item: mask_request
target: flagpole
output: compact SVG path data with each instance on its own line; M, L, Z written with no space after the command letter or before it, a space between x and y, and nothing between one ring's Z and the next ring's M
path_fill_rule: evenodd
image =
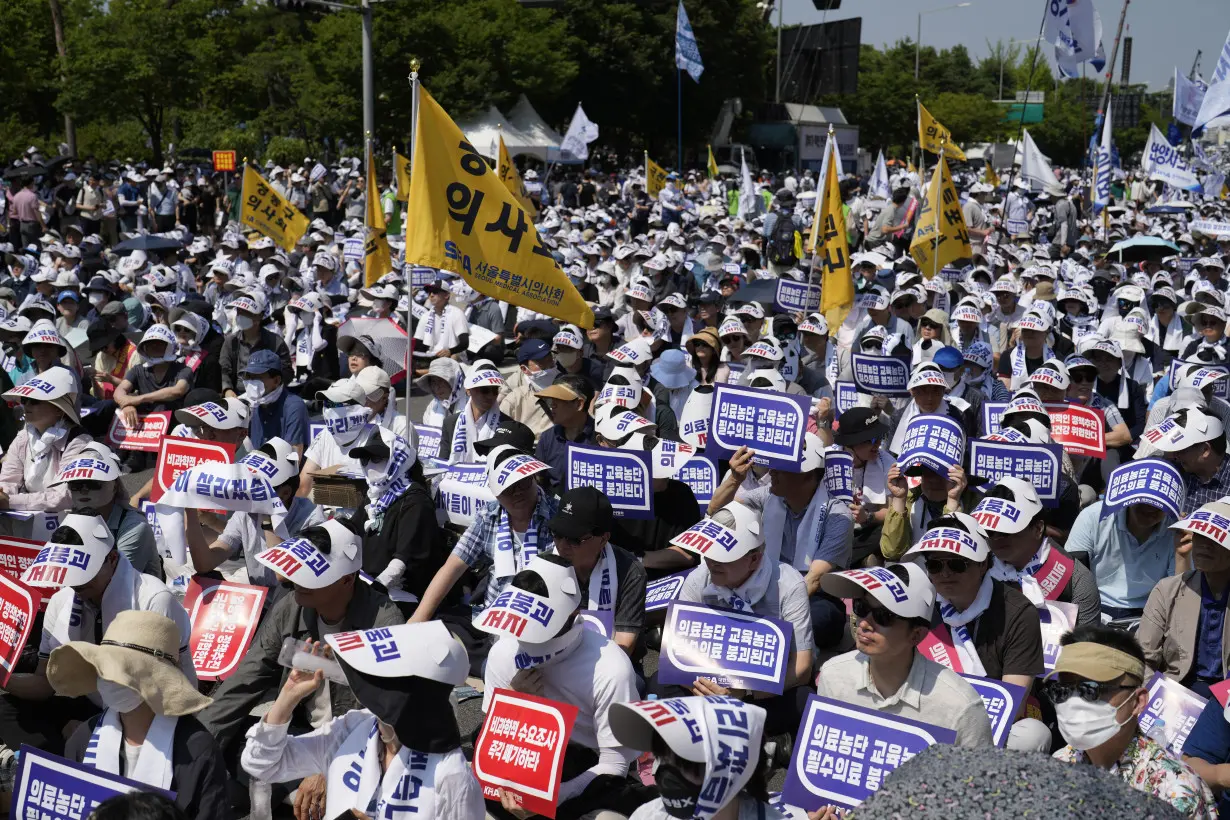
M682 69L677 67L677 101L678 145L677 172L682 175L683 150L682 129Z
M920 161L919 165L920 183L920 188L925 185L926 175L925 156L926 150L921 138L919 142ZM916 94L916 131L918 125L921 125L921 105L919 97Z
M365 250L368 243L370 227L368 214L373 204L368 202L372 188L373 180L366 178L371 176L373 170L372 153L372 136L370 131L365 131L365 153L364 162L365 192L364 225L363 237ZM363 265L363 273L362 280L366 288L367 281L367 266L368 262L366 250L365 251Z
M942 211L942 201L930 203L935 211L936 233L933 242L933 278L938 275L938 251L942 229L940 218ZM940 150L935 172L939 183L937 200L942 200L943 194L943 173L944 153L947 142L941 138Z
M414 345L413 320L414 288L412 271L407 270L408 266L403 249L403 274L405 278L407 298L406 330L408 337L408 348L406 366L406 386L405 411L408 430L412 422L410 407L410 399L414 377ZM418 131L419 97L419 86L418 75L421 62L415 57L410 63L411 71L408 77L411 89L412 109L409 156L411 175L414 169L416 146ZM403 226L403 248L408 245L408 232L410 221L408 190L407 195L407 211Z

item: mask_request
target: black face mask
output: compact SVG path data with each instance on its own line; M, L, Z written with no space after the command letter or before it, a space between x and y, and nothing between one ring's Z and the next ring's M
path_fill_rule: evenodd
M1135 304L1125 299L1117 299L1117 306L1120 317L1125 317L1135 306Z
M687 779L675 765L659 764L655 773L655 780L659 790L663 807L670 816L684 820L689 820L694 817L696 806L702 786Z

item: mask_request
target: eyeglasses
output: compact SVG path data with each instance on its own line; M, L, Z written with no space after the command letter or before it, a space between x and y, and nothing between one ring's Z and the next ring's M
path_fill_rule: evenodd
M592 533L579 539L575 539L552 531L553 541L558 545L563 545L571 547L580 547L596 536Z
M855 599L852 604L853 614L860 619L870 618L876 625L886 628L892 626L898 619L897 614L883 607L873 607L863 599Z
M962 557L947 558L949 559L937 558L930 558L926 559L925 564L928 573L935 575L941 574L946 567L954 575L964 574L973 563L969 560Z
M1197 321L1197 326L1203 329L1206 328L1214 328L1223 324L1221 321L1213 318L1205 318Z
M1101 701L1105 696L1119 690L1128 690L1137 689L1135 685L1112 684L1086 680L1069 683L1054 680L1044 681L1043 687L1045 692L1052 702L1057 705L1066 702L1075 694L1088 703L1095 703Z

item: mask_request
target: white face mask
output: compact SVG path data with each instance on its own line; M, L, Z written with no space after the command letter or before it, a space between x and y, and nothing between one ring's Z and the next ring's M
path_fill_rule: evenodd
M956 372L942 371L946 384L949 390L953 389L957 383L958 377Z
M254 326L255 322L250 316L236 312L235 325L240 330L246 330L250 329Z
M88 299L89 303L96 308L101 307L104 303L106 299L105 294L95 292L89 294Z
M526 372L525 375L533 386L535 390L543 390L550 386L557 374L557 370L553 369L534 372Z
M243 397L254 404L265 396L265 386L262 381L255 379L243 379L244 391Z
M128 687L112 682L101 677L97 677L98 694L106 707L120 713L130 712L140 707L144 702L143 698L140 693Z
M1122 722L1117 721L1117 707L1104 701L1089 703L1074 693L1068 700L1055 706L1057 721L1062 735L1069 745L1080 751L1086 751L1101 745L1109 740L1124 726L1133 720L1133 715L1129 714L1128 718Z
M564 350L555 354L555 359L560 368L569 368L575 365L580 356L580 352L573 350Z
M74 509L85 508L93 510L100 510L113 500L115 490L113 482L103 482L101 489L89 491L70 489L70 494Z
M339 443L345 446L354 441L368 421L371 415L371 409L364 407L351 405L346 407L325 408L322 413L327 429Z

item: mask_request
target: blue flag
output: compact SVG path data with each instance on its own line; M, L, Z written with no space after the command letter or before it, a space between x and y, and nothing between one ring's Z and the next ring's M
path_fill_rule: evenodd
M680 0L677 19L676 38L676 54L675 58L677 68L685 70L695 82L699 82L700 77L704 69L696 40L686 13L682 0Z

